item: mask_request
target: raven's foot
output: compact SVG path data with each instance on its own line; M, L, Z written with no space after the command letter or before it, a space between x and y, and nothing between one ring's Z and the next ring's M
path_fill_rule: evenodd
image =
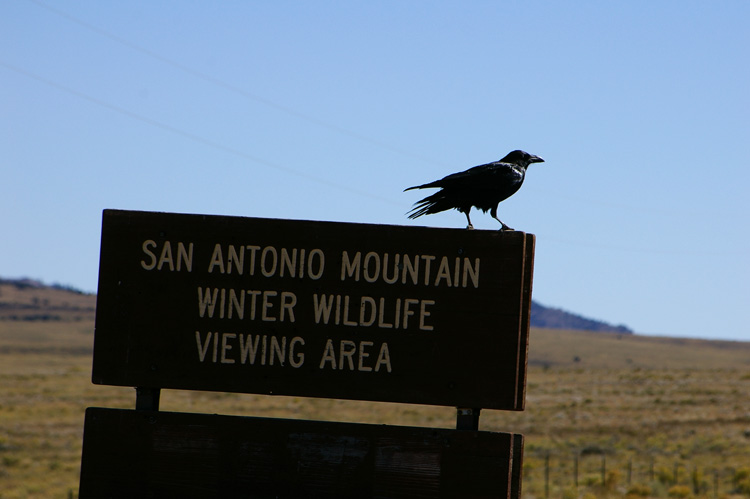
M472 224L470 224L467 226L467 230L473 230L474 228Z
M498 218L495 210L494 209L491 213L492 218L493 218L501 224L501 228L500 231L511 231L515 230L513 229L507 225Z

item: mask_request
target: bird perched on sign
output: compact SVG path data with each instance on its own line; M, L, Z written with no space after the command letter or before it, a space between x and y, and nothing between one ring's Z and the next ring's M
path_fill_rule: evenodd
M439 191L417 202L409 214L411 220L423 215L437 213L451 209L455 209L466 215L469 229L473 229L469 214L471 208L475 207L485 212L490 211L491 216L501 223L501 230L513 230L497 217L497 205L519 190L524 180L527 167L532 163L544 162L542 158L520 150L514 150L498 161L476 166L465 171L449 175L439 180L421 185L410 187L404 190L431 188L440 188Z

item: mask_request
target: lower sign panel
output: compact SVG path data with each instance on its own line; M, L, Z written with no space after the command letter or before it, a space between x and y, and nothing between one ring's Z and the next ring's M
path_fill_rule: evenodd
M437 498L442 497L519 497L523 436L517 434L359 424L94 408L86 410L80 492L80 498L182 497L324 498L339 497Z

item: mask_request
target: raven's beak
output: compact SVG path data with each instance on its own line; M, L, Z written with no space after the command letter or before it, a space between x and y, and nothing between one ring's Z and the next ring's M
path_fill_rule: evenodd
M529 163L537 163L544 162L544 161L541 157L534 155L532 155L529 161Z

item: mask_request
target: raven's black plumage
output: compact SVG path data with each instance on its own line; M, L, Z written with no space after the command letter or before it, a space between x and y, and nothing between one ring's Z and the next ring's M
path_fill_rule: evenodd
M498 161L473 167L463 172L455 173L433 182L404 189L407 190L429 188L440 188L439 191L417 202L409 214L409 218L413 219L426 214L432 214L451 209L455 209L465 214L468 222L468 228L473 228L469 215L471 207L475 207L485 212L490 211L491 216L501 223L501 230L513 230L497 218L497 205L518 191L523 182L527 168L531 163L544 162L543 158L516 149Z

